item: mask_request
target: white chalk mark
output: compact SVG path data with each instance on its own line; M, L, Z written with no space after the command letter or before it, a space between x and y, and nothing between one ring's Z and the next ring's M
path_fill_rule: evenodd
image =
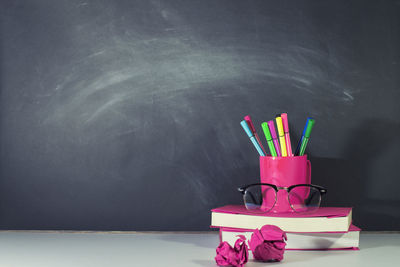
M99 51L89 55L88 58L95 57L101 55L105 53L105 50L100 50L102 51Z
M121 100L117 98L113 98L101 106L96 109L88 119L86 119L85 123L89 123L103 112L107 110L108 108L112 107L115 103L120 101Z
M344 100L349 101L353 101L354 99L354 98L349 92L345 91L343 91L343 93L346 97L345 96Z
M104 114L121 110L124 106L145 105L150 106L167 104L171 111L184 110L188 112L194 112L188 103L182 100L182 96L192 90L203 88L203 84L220 84L235 81L252 82L251 76L256 76L254 81L260 80L277 82L290 85L289 90L297 90L320 97L333 97L341 101L350 101L354 99L350 91L341 92L348 87L344 84L336 84L329 74L320 68L321 62L331 64L332 70L339 67L327 60L325 51L299 46L289 46L285 51L274 45L249 47L239 43L221 46L202 40L202 36L186 22L184 17L161 1L151 1L157 9L156 15L165 22L163 34L151 35L132 29L122 36L112 33L115 21L111 21L96 34L113 36L99 43L94 43L90 51L83 57L67 66L62 80L58 82L50 99L55 111L48 115L47 122L57 122L67 118L73 118L79 126L85 127L101 119ZM123 118L122 111L121 118L115 115L116 121L126 120L129 127L133 127L138 124L139 119ZM212 95L215 99L228 97L232 94L214 88ZM186 124L184 117L174 116L174 123L180 127ZM235 89L241 92L249 89L238 84ZM320 85L320 81L325 81L326 88L316 88L316 84ZM324 89L327 94L317 94ZM257 31L257 20L254 25ZM85 1L82 6L88 5Z
M80 3L76 6L78 7L82 7L88 5L88 3L86 2L82 2L84 3Z

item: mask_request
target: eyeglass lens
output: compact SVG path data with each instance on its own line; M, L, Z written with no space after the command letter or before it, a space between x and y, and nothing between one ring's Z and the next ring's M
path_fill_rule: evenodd
M275 204L276 200L276 192L274 188L270 186L266 185L255 185L247 188L243 197L246 208L249 210L257 212L267 212L272 209Z
M296 212L311 211L318 209L320 205L321 200L321 196L320 192L317 188L309 186L296 186L290 190L288 197L290 205L291 205L292 209L296 211Z

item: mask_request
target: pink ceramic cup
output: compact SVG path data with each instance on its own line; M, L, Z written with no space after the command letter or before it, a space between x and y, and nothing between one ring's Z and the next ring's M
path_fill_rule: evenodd
M311 184L311 164L309 160L307 160L307 154L302 156L286 157L282 157L260 156L260 177L261 183L266 183L275 185L279 187L288 187L297 184ZM280 190L279 189L274 207L269 211L274 213L291 212L295 212L290 206L288 199L288 193L284 190ZM275 195L274 191L266 194L263 197L263 203L270 203L274 201ZM306 193L304 197L306 199Z

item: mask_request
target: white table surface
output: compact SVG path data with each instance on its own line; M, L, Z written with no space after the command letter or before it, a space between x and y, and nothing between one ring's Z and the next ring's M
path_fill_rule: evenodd
M59 266L78 267L83 266L87 267L94 266L98 267L107 266L117 267L122 266L216 266L214 259L215 255L215 250L219 243L217 232L193 233L119 233L100 232L90 233L9 231L0 231L0 267L54 267ZM360 239L360 251L286 251L284 259L281 263L268 263L256 262L251 259L245 266L303 266L311 267L316 266L320 267L339 266L400 266L400 233L372 233L362 232Z

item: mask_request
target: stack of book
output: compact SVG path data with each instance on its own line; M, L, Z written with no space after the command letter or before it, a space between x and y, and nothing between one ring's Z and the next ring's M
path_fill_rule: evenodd
M360 229L352 224L352 208L326 207L320 207L318 210L311 213L273 213L257 214L247 211L243 205L228 205L211 210L212 214L211 219L211 227L220 229L220 242L226 241L233 246L239 235L244 235L249 240L254 229L259 229L264 225L268 224L280 227L287 235L287 242L286 249L293 250L318 250L341 249L349 249L358 250L359 242Z

